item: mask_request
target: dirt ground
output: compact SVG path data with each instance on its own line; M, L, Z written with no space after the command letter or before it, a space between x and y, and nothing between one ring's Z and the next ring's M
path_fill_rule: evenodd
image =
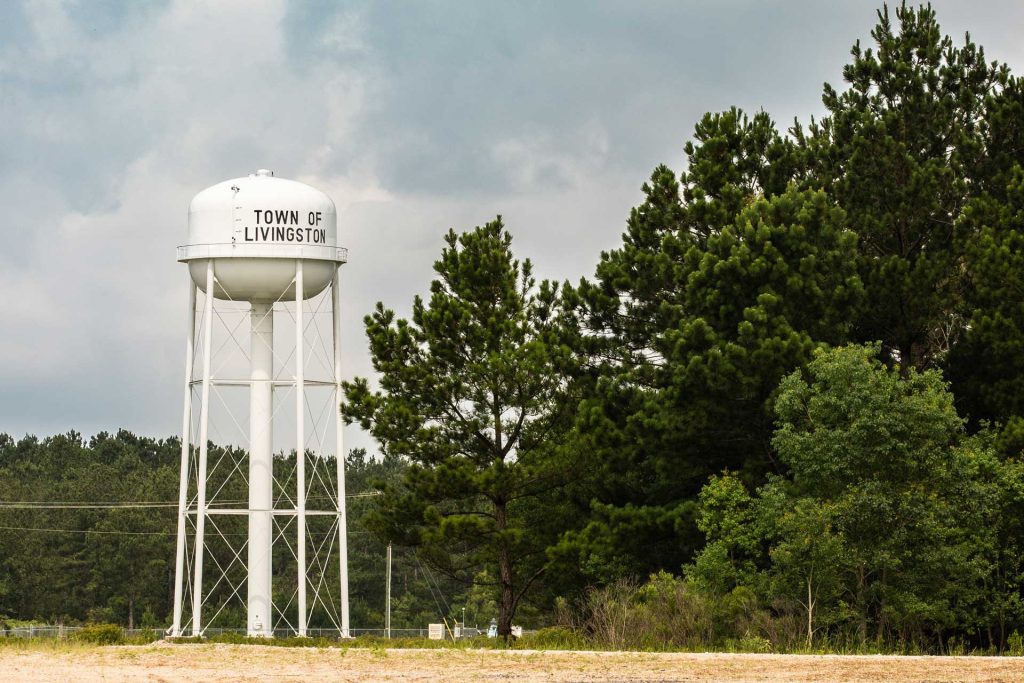
M555 652L551 651L314 649L215 644L156 644L146 646L41 648L0 648L0 681L333 681L487 681L496 680L585 681L1024 681L1024 658L761 655L604 652Z

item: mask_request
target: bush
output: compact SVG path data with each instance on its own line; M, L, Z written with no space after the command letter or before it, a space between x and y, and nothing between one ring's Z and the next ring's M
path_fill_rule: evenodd
M1014 630L1007 639L1007 646L1008 644L1007 654L1014 656L1020 656L1024 655L1024 639L1018 631Z
M728 648L733 651L748 653L768 653L772 651L772 644L767 638L747 632L737 640L731 640L727 642Z
M639 588L637 598L643 607L643 619L639 619L636 625L635 644L647 648L672 648L695 649L705 647L714 640L714 606L707 596L701 593L691 581L678 578L666 572L660 572L651 576L648 583Z
M592 589L587 593L586 606L589 616L589 629L593 638L604 646L619 649L626 648L629 635L636 631L634 622L636 615L633 605L637 590L637 584L630 580L620 580L606 587Z
M534 649L551 650L555 649L566 650L574 650L591 649L587 639L568 628L559 626L554 626L541 629L534 633L526 634L516 642L516 647L520 649Z
M74 639L78 641L99 645L116 645L125 643L125 637L123 629L119 626L115 624L104 623L102 624L93 624L85 626L81 630L74 634Z
M145 645L160 640L164 637L161 632L155 629L145 629L126 637L125 644L134 645Z

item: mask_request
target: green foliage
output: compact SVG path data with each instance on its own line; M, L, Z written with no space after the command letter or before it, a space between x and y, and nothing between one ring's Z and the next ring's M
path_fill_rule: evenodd
M441 618L485 625L496 612L506 638L513 623L561 625L510 642L357 639L368 646L720 648L749 651L966 652L974 648L1019 653L1024 623L1024 82L970 41L943 36L933 8L904 5L880 10L869 48L854 44L841 87L824 86L825 117L782 133L764 111L749 115L736 108L702 116L685 146L685 171L655 167L617 248L601 254L593 279L572 286L535 281L529 261L517 261L501 218L467 233L448 232L427 299L415 298L409 320L380 305L365 320L376 377L345 384L344 416L370 431L382 448L380 459L356 451L346 460L349 491L381 493L351 502L349 553L353 624L383 625L383 553L394 542L393 627L418 627ZM169 619L174 510L0 510L0 615L65 623L97 621L162 628ZM120 433L83 441L76 432L43 440L0 435L0 500L176 500L179 444ZM294 588L294 561L282 546L274 556L276 600L285 604ZM212 488L244 501L244 480L214 467ZM243 623L244 607L227 604L218 617L223 626ZM224 532L244 536L244 518L224 519ZM276 639L276 646L325 646L327 641ZM229 597L227 582L209 599L218 610ZM280 453L275 464L287 473L296 455ZM310 626L331 626L325 612L315 612ZM322 579L334 586L339 569L330 566ZM241 585L243 568L235 565L229 584ZM213 447L220 455L245 457L238 449Z
M125 635L122 627L115 624L92 624L82 628L74 634L74 638L79 641L99 645L119 645L125 643Z
M557 438L550 418L561 382L555 368L562 353L552 329L559 304L558 287L546 281L537 286L529 260L521 263L512 256L511 237L499 219L460 236L450 230L432 283L429 303L416 297L411 320L399 319L381 303L365 321L374 367L380 376L380 391L372 391L366 378L345 384L344 416L371 432L387 455L408 458L410 464L401 483L386 487L373 521L379 536L422 548L421 555L443 572L470 582L481 569L488 569L498 592L498 633L508 638L516 607L545 568L546 529L553 522L540 506L540 500L556 501L557 490L572 476L565 462L557 458Z
M740 638L736 640L727 641L726 648L733 651L751 653L768 653L772 651L772 644L770 640L762 636L755 635L748 632Z
M972 236L965 246L970 276L969 302L971 306L969 324L962 340L951 353L950 372L964 409L976 420L991 420L1003 423L1024 413L1024 293L1022 277L1024 260L1024 170L1014 165L1001 198L986 195L973 200L968 206L961 221L965 233Z
M1014 656L1024 656L1024 639L1019 632L1015 630L1010 635L1008 639L1008 649L1007 654Z
M107 622L162 631L170 624L175 546L176 508L130 509L0 509L0 528L0 547L0 615L0 628L62 623ZM75 433L42 439L26 437L18 442L0 434L0 501L177 501L180 449L177 439L156 441L122 431L115 435L101 434L86 443ZM362 522L373 508L373 497L361 497L348 500L351 622L361 628L383 627L385 546L366 530ZM441 590L449 601L457 598L462 587L440 576L427 577L413 553L396 547L393 564L393 628L420 628L439 617L432 591ZM347 461L347 485L350 493L371 492L375 484L399 480L406 465L396 458L371 459L364 451L352 451ZM275 590L284 605L294 587L294 559L282 544L275 553ZM213 626L244 626L244 610L229 604ZM215 481L218 488L224 483L224 499L245 500L244 482L239 478ZM277 469L293 472L294 454L277 457ZM319 609L309 625L314 628L334 626ZM333 458L324 458L318 466L327 481L335 468ZM328 563L327 583L338 584L336 563ZM244 524L225 532L245 534ZM283 477L286 486L295 486L291 478Z
M787 478L775 477L751 496L735 475L713 479L702 493L700 524L709 541L689 572L696 582L719 595L747 585L779 616L803 614L806 646L811 648L820 634L861 643L901 641L923 647L953 628L985 629L996 647L1003 646L1008 620L1019 618L1016 589L1005 590L1020 571L1016 548L1016 521L1009 511L1020 504L1020 463L997 459L989 434L967 439L947 388L938 372L907 372L906 377L878 361L879 348L850 346L819 353L807 368L783 379L776 405L780 424L773 440L780 458L790 469Z
M555 650L585 650L590 649L589 642L577 633L568 628L560 626L553 626L540 629L533 633L524 634L524 636L516 641L517 647L524 649Z
M0 511L0 526L13 528L0 530L0 612L53 622L110 621L127 625L130 619L138 620L145 610L164 616L170 611L168 562L173 556L175 510L159 509L68 509L46 510L7 509ZM178 440L155 441L121 431L114 435L102 433L86 443L74 432L41 440L29 436L17 442L0 434L0 501L168 501L177 499L180 448Z
M825 343L841 343L849 337L851 315L861 301L862 289L856 271L856 239L844 229L845 217L821 192L789 190L767 199L750 198L732 224L697 240L665 228L664 241L649 248L669 252L686 242L672 273L674 291L666 298L639 274L636 290L622 284L624 273L639 272L638 240L628 236L626 249L602 256L598 284L582 283L576 294L581 306L582 346L600 373L580 404L574 435L576 446L591 462L595 483L589 503L591 520L585 529L568 535L557 553L578 563L590 577L626 575L684 563L699 546L692 502L709 475L728 467L756 479L775 469L770 443L772 395L780 378L809 360L814 349ZM651 330L637 296L658 296L658 314L673 324L659 331ZM637 236L647 231L646 218L668 214L665 208L635 210L630 226ZM671 180L659 171L652 180L663 188L648 187L648 205L663 204Z
M858 319L858 336L861 341L882 340L885 357L906 367L927 368L941 360L965 325L961 311L961 248L954 226L984 171L985 138L983 123L987 103L1009 79L1006 67L986 62L983 50L968 39L960 47L942 33L931 6L911 7L897 7L895 25L884 7L872 32L873 49L854 44L851 63L842 70L847 89L841 92L826 84L823 97L828 116L797 134L810 169L808 184L823 187L844 210L860 241L860 270L871 304L863 309Z
M564 627L596 648L648 650L705 650L711 648L763 651L767 636L759 633L771 631L770 617L750 592L742 588L725 595L714 595L690 578L681 578L660 571L643 584L631 580L621 579L602 587L592 587L572 605L561 610L560 619Z
M700 243L732 225L736 217L750 202L752 197L780 195L785 191L795 172L797 163L792 142L780 136L774 123L766 112L760 111L751 117L734 107L726 112L705 114L695 127L693 140L686 143L683 149L688 159L687 171L681 175L682 195L685 205L682 227Z

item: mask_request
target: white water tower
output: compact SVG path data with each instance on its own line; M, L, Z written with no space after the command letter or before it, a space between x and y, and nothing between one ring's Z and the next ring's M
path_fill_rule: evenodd
M338 243L335 205L327 195L303 183L275 177L271 171L259 170L249 176L221 182L195 195L189 208L187 245L178 248L178 260L189 266L189 296L181 470L172 635L203 635L216 615L245 613L248 635L271 637L277 629L305 636L311 610L321 609L344 638L349 634L343 429L339 411L341 372L338 269L348 258ZM212 466L209 441L233 423L240 446L219 450ZM274 456L276 443L282 456L294 448L294 468L287 474L288 491L284 491L274 469L289 458ZM331 537L317 545L307 535L307 520L329 522ZM285 544L290 551L288 576L274 573L273 552ZM317 422L306 395L317 388L328 392ZM336 472L322 473L317 467L325 450L336 455ZM328 489L327 495L307 499L314 478ZM291 595L274 602L274 581L286 584ZM321 360L322 377L307 376L310 358ZM323 334L315 325L318 315L330 315L330 332ZM226 500L224 490L237 490L247 488L247 501L239 494ZM291 333L279 326L275 344L275 317L294 327ZM323 585L336 569L339 582L332 587ZM228 550L210 550L219 538ZM248 409L248 422L236 416ZM313 580L308 560L318 569Z

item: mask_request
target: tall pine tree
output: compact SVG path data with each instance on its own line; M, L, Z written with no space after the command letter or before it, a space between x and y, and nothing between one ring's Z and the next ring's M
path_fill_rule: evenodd
M963 240L956 237L957 222L983 168L985 153L983 126L987 100L1008 80L1007 68L986 62L983 50L967 38L961 47L943 35L931 6L912 8L904 4L896 10L896 25L884 7L871 34L876 47L863 49L858 41L851 50L853 61L842 69L848 88L841 92L826 84L823 99L829 115L820 122L812 122L807 132L796 130L812 184L823 188L841 205L860 241L860 270L870 303L858 317L857 336L864 341L881 341L887 358L906 369L937 366L963 330L965 321L962 305Z
M410 460L400 485L384 487L381 505L370 524L383 536L419 548L422 555L442 571L470 582L482 576L492 576L497 595L499 636L509 637L515 609L545 570L550 518L544 504L557 505L557 492L574 473L557 456L557 434L550 429L550 417L561 382L555 366L561 349L553 340L559 288L547 282L536 285L530 262L513 259L511 237L499 219L462 235L449 231L427 302L416 296L411 320L399 319L381 304L365 321L374 368L380 376L380 391L373 391L363 378L345 384L344 416L368 429L386 454Z

